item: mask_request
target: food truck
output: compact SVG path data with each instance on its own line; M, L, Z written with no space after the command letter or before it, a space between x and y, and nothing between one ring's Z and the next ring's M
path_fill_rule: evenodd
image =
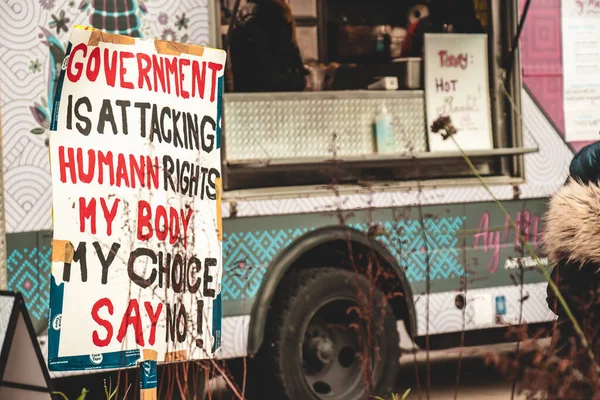
M513 45L519 25L519 2L474 1L483 34L446 33L425 37L424 57L401 57L400 49L411 25L428 14L427 2L414 1L367 3L356 0L290 0L298 45L308 70L306 91L238 93L229 81L222 102L222 216L223 220L222 343L219 358L233 361L245 357L261 366L247 369L249 381L273 391L272 398L361 398L364 392L363 367L371 368L373 386L379 394L394 386L400 355L400 329L409 340L401 345L440 348L460 345L461 331L483 343L500 340L509 326L542 324L555 320L546 303L546 281L536 270L536 254L529 254L524 243L539 251L546 199L565 181L572 151L551 119L522 82L521 50ZM57 8L53 1L40 1L40 26L36 29L11 23L29 10L19 2L7 2L1 20L15 32L0 38L7 49L32 48L33 59L8 65L0 72L4 153L8 288L23 292L41 341L45 346L51 250L49 178L45 140L50 112L48 105L60 68L71 23L89 24L106 31L221 47L240 2L172 2L116 1L117 8L104 9L106 2L92 0ZM361 303L361 289L368 291L375 305L370 314L380 327L370 345L380 350L369 365L360 362L360 334L346 328L357 325L356 315L345 312ZM439 115L450 114L458 132L445 140L430 128ZM12 106L28 104L31 114L24 115ZM507 210L508 216L495 203L496 198Z

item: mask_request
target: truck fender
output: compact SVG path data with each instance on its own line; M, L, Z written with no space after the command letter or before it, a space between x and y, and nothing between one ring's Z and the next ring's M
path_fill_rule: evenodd
M316 247L330 242L350 240L354 243L359 243L372 249L388 264L392 267L401 283L403 288L408 310L408 321L410 332L414 332L416 321L412 292L403 270L385 246L360 231L346 227L327 227L315 230L300 237L295 240L275 257L269 266L252 307L250 318L248 342L248 355L255 355L259 350L262 344L270 306L271 302L280 282L289 269L305 253Z

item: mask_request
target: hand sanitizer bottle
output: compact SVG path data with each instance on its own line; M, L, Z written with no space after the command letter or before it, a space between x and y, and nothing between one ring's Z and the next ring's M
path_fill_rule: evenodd
M387 109L384 105L375 120L375 128L376 150L379 153L391 153L395 152L393 121L392 115L388 113Z

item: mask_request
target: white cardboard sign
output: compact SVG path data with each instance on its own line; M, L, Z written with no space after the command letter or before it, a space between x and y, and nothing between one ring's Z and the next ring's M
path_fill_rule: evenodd
M425 90L428 138L430 151L458 151L457 145L450 139L444 140L440 133L432 133L431 125L440 116L449 116L459 132L453 136L463 150L493 149L489 87L487 39L486 34L425 34Z
M208 358L213 357L219 342L220 300L222 261L220 198L220 154L219 145L222 82L226 55L224 51L162 41L134 39L89 29L74 29L55 100L50 147L53 188L53 211L54 229L49 342L49 366L54 371L112 368L130 366L154 353L159 362Z

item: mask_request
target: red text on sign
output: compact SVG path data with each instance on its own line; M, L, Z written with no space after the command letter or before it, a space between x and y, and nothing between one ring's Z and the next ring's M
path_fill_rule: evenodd
M210 102L215 102L218 85L217 80L219 71L223 70L223 65L215 62L192 60L176 56L165 56L114 50L106 48L94 47L91 51L85 43L80 43L74 47L69 57L66 74L70 82L78 82L85 75L86 79L91 82L98 80L101 71L107 85L115 87L117 83L117 75L119 86L124 89L142 89L170 94L186 99L192 97L205 98L208 89ZM137 81L127 80L128 70L134 70L133 76L137 76Z
M89 201L83 197L80 197L79 202L80 228L80 232L86 232L86 220L90 219L90 231L92 234L96 234L96 226L97 202L95 198L91 198ZM111 206L108 205L110 201L100 197L99 201L107 227L107 235L112 236L112 224L116 215L120 199L114 199Z
M181 237L185 249L187 246L187 231L193 212L191 208L178 210L172 207L167 208L159 205L153 210L152 206L147 202L142 200L138 202L137 233L138 240L143 241L149 241L154 235L159 241L164 241L168 239L170 244L175 244Z
M113 339L114 333L113 325L107 317L101 317L101 313L109 316L113 316L114 308L112 301L106 297L97 301L92 308L91 313L92 319L106 331L104 332L93 331L92 336L93 344L99 347L105 347L109 345ZM119 343L122 343L131 325L137 345L142 346L146 345L139 303L137 299L131 299L125 312L122 318L116 338ZM146 317L150 323L150 329L148 335L148 345L154 345L156 340L156 329L159 317L163 307L162 303L157 304L156 309L147 300L144 304Z
M60 146L58 150L58 156L60 180L63 184L69 181L74 184L80 182L88 184L94 182L101 184L105 183L111 186L136 188L136 186L158 189L159 185L159 166L158 157L127 155L119 153L115 154L111 151L88 150L87 152L80 148L75 148Z
M441 68L460 68L464 70L468 68L469 62L469 53L450 54L447 50L440 50L438 53Z

